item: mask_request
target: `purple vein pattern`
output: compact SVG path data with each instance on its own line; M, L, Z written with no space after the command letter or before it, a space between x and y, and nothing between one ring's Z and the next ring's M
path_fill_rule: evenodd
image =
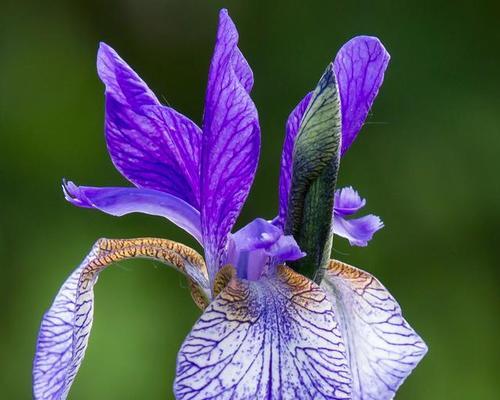
M106 86L106 113L105 128L108 151L116 168L129 180L138 187L163 191L179 197L195 207L199 207L199 159L201 147L201 129L186 117L170 108L160 105L153 93L134 71L121 59L115 51L105 44L101 44L98 54L98 70L100 78Z
M321 286L329 293L335 308L347 348L350 367L353 372L352 400L389 400L393 398L398 388L427 352L427 347L403 317L398 303L378 280L366 272L338 261L332 260Z
M54 302L43 318L38 338L36 356L34 362L33 378L34 382L33 388L35 399L64 399L67 395L85 352L92 323L92 312L93 294L91 289L78 293L79 280L83 270L97 256L98 248L95 246L82 263L70 276L62 286Z
M224 9L220 14L220 18L213 58L210 67L203 122L203 130L201 172L201 193L203 200L201 208L201 222L208 268L210 277L213 278L222 261L222 252L227 242L227 237L248 195L257 167L260 148L260 130L256 108L249 95L253 81L252 73L245 59L237 47L238 35L235 26Z
M351 376L346 357L346 350L341 337L332 307L325 293L316 284L286 267L280 266L274 278L263 278L256 282L233 280L205 311L185 341L179 353L176 379L174 389L178 400L230 399L350 399Z
M249 94L254 82L252 70L238 47L238 33L226 10L221 10L214 52L209 72L202 128L170 107L163 106L141 78L111 47L101 43L97 64L99 76L105 85L105 135L109 153L115 166L134 187L88 187L64 181L63 188L67 201L79 207L96 209L116 217L138 212L163 217L190 233L203 247L205 259L189 247L165 239L151 238L98 240L86 258L64 283L41 323L33 369L33 394L35 400L65 400L85 353L92 323L94 286L101 271L114 262L132 258L148 258L174 267L185 276L195 304L204 311L183 344L178 355L174 393L178 400L239 399L389 400L427 351L426 346L405 320L396 301L376 279L365 272L333 260L320 286L285 265L304 256L299 238L284 234L283 225L288 217L288 200L293 172L295 142L307 114L309 123L316 123L309 94L301 101L288 118L281 162L279 215L273 221L258 217L236 232L232 230L253 182L260 153L260 130L256 108ZM361 35L345 44L335 58L333 71L339 87L333 85L329 96L341 99L341 112L327 117L342 123L342 155L351 146L364 122L382 83L389 56L378 39ZM365 246L383 225L379 217L372 215L354 218L367 202L351 186L335 192L332 231L357 246ZM317 150L301 157L315 160L322 156L324 149L317 145Z
M33 370L33 397L38 400L54 400L65 399L78 370L85 353L93 320L94 297L93 288L101 271L112 263L120 260L139 257L157 260L175 268L186 275L192 281L194 286L200 289L198 293L209 292L207 271L203 259L193 250L183 245L164 239L141 238L143 239L99 239L88 255L64 283L51 306L44 317L39 332Z

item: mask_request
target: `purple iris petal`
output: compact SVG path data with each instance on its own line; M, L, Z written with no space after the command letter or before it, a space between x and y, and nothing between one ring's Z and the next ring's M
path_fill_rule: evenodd
M177 360L177 371L174 386L175 397L179 400L196 399L200 400L217 399L351 399L351 376L347 358L347 352L342 339L334 310L324 291L311 281L287 267L279 266L275 276L264 277L257 281L233 280L206 309L182 345Z
M256 280L260 278L266 266L270 265L274 266L281 263L298 259L305 255L300 249L293 237L289 235L285 236L282 229L261 218L258 218L253 221L235 233L230 235L226 257L224 264L230 264L235 267L238 275L241 278L252 280Z
M342 147L341 156L345 153L355 139L365 120L382 84L390 56L378 38L366 36L358 36L347 42L340 50L335 58L334 65L341 100L342 116Z
M199 212L189 204L182 200L172 195L155 190L149 189L128 188L116 187L102 187L104 188L93 187L77 186L71 182L65 182L63 187L66 199L74 205L85 208L94 208L114 216L122 216L131 213L141 213L159 216L166 218L192 235L198 242L202 243Z
M307 254L300 250L300 248L295 240L292 235L282 235L266 252L272 259L273 264L280 264L287 261L294 261L301 258Z
M384 226L380 218L377 216L371 214L355 219L346 219L339 215L334 215L333 230L334 234L346 238L352 246L367 246L369 241L371 240L374 234Z
M106 93L112 94L117 101L136 109L142 106L160 104L156 97L146 84L138 75L111 47L104 43L100 43L97 59L97 71L100 78L106 87Z
M79 301L77 306L77 291L81 274L93 256L92 252L70 276L63 285L56 296L52 305L43 317L38 337L33 369L33 392L35 400L59 400L66 399L69 390L79 368L86 349L91 326L93 309L92 302ZM75 317L78 309L80 316L77 323ZM83 299L88 300L88 293L84 294Z
M140 238L119 240L100 239L96 242L87 256L63 284L49 309L45 314L42 320L38 337L33 368L33 392L35 400L63 400L67 398L68 393L84 357L93 321L94 299L93 289L100 272L113 262L133 258L152 258L175 268L191 279L205 295L209 296L210 290L206 268L201 256L191 249L180 244L163 239Z
M368 399L389 400L394 398L395 392L427 352L427 346L403 317L400 307L396 301L383 285L374 277L366 272L332 259L321 286L328 294L338 313L343 340L349 345L348 355L352 378L352 400L363 400Z
M338 215L344 216L351 215L356 213L365 206L366 200L361 198L356 190L351 187L344 187L346 188L339 189L335 191L334 205L335 211Z
M98 55L98 73L106 87L106 118L105 127L108 150L115 166L129 181L139 187L160 190L174 195L186 201L195 207L199 208L199 160L201 145L201 130L189 119L170 108L161 106L152 92L133 70L121 59L115 51L105 44L101 44Z
M227 236L232 228L251 187L258 162L260 147L260 132L257 111L248 93L251 86L249 79L251 72L246 62L237 47L238 37L237 31L226 10L221 10L219 17L219 24L216 43L209 73L203 127L201 171L201 217L206 259L210 277L213 278L222 260L222 253L227 241Z
M358 218L348 219L344 217L355 214L365 206L366 200L360 197L357 191L350 187L338 189L335 193L334 211L333 228L334 234L348 239L351 245L356 246L366 246L376 232L384 226L380 218L374 215L369 215Z
M352 144L362 126L373 103L384 78L384 73L389 61L390 57L380 41L376 37L358 36L346 43L339 51L333 63L341 100L342 130L342 142L341 155L343 155ZM311 93L308 93L293 110L288 119L286 127L286 133L282 155L280 181L280 207L277 225L282 226L286 218L292 171L292 161L294 144L300 127L300 123L310 101Z

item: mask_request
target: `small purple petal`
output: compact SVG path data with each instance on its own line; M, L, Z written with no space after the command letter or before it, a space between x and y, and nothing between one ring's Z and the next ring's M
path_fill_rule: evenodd
M340 94L342 111L342 147L341 156L345 153L355 139L365 120L382 84L384 76L390 57L381 42L376 37L359 36L352 39L341 48L334 61L334 67Z
M256 107L247 92L251 86L249 82L250 70L237 47L238 33L226 10L220 12L216 44L210 68L207 89L203 127L201 173L201 219L206 258L210 276L212 280L221 264L228 235L246 199L253 181L258 161L260 146L260 131Z
M398 388L427 352L427 346L404 319L399 305L383 285L374 277L366 272L332 259L321 286L328 294L338 314L343 338L348 347L347 352L353 380L352 393L352 400L363 400L367 399L388 400L393 399Z
M106 87L106 120L105 124L106 138L109 153L115 166L130 182L139 187L164 191L183 199L195 207L199 208L199 174L201 143L201 130L188 118L168 107L161 106L152 92L131 68L108 46L102 44L98 54L98 72Z
M293 237L289 235L285 236L282 229L261 218L258 218L253 221L235 233L229 235L228 248L224 264L230 264L234 266L239 277L244 279L255 280L259 279L267 266L274 266L282 263L286 261L293 261L306 255L300 249Z
M307 254L300 250L300 248L292 235L283 235L267 250L267 254L272 258L274 264L280 264L287 261L294 261L301 258Z
M283 229L286 219L286 215L288 207L288 200L292 176L293 158L293 151L295 142L303 116L309 104L312 95L312 91L304 97L294 109L288 118L286 125L286 131L281 160L281 167L279 185L279 214L275 223Z
M334 214L333 231L336 235L346 238L352 246L359 246L363 247L368 245L368 243L372 238L374 234L384 226L383 223L379 217L371 214L355 219L346 219L340 215Z
M283 231L262 218L258 218L253 221L230 236L237 245L240 250L250 251L260 249L267 248L272 245L283 235Z
M358 212L362 208L366 205L366 200L361 198L356 190L351 187L344 187L346 188L339 189L335 191L334 205L335 213L336 213L342 216L346 216L354 214Z
M93 187L77 186L71 182L65 182L63 186L66 199L75 206L86 208L94 208L111 215L118 216L122 216L131 213L140 213L164 217L183 229L194 237L198 242L202 243L200 221L200 215L198 211L186 202L172 195L151 189L147 189L112 187Z
M184 342L178 355L176 377L174 385L175 397L179 400L238 399L242 400L259 399L351 399L351 379L346 351L333 308L325 293L316 284L285 266L279 266L275 275L255 281L234 279L206 309Z

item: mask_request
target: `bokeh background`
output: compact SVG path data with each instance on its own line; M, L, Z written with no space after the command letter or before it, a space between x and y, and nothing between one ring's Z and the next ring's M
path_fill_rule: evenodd
M238 223L240 227L256 216L273 217L276 211L278 171L284 123L291 108L313 86L342 43L357 34L378 35L393 57L384 84L362 134L341 163L340 185L354 185L368 200L367 211L381 215L386 225L367 248L350 248L344 240L335 240L334 256L376 274L398 299L408 319L430 346L428 355L399 391L397 399L497 399L499 391L499 268L500 188L498 180L500 145L500 40L497 2L395 1L180 1L156 0L43 2L2 0L0 19L0 383L2 399L28 399L31 395L31 366L39 320L64 279L84 256L98 237L134 237L144 235L166 237L195 246L194 240L161 218L139 215L116 218L93 211L75 208L64 201L59 184L64 176L86 185L109 186L127 184L110 163L103 137L103 88L95 72L95 56L99 40L111 44L133 66L163 100L197 121L201 119L207 72L214 41L218 9L227 6L240 31L240 46L254 70L256 81L253 96L260 113L263 148L256 182ZM104 271L97 287L94 327L87 355L71 392L70 399L172 399L176 352L199 313L190 298L184 280L172 270L148 261L128 261Z

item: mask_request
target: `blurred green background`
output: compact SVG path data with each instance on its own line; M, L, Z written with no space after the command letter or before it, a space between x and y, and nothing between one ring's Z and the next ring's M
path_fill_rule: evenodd
M214 41L218 9L227 6L240 31L240 46L254 70L256 81L253 96L260 113L263 143L259 170L250 198L237 224L241 226L257 216L274 217L277 207L277 184L284 123L291 108L313 85L343 42L358 34L378 35L393 56L384 84L362 134L343 160L339 183L353 186L369 199L366 211L379 214L387 225L366 248L351 248L341 239L335 241L335 257L373 272L398 299L408 320L427 342L431 351L399 391L397 399L498 399L500 384L498 377L500 312L498 259L500 216L499 154L500 146L500 40L497 2L420 1L416 2L329 1L303 2L129 0L125 1L3 1L0 16L0 269L0 398L30 399L31 366L39 320L64 279L100 237L160 236L194 245L192 238L162 219L138 214L117 218L71 206L64 201L60 186L63 176L85 185L110 186L127 184L110 163L103 137L103 87L96 76L95 57L99 40L108 42L134 67L161 99L197 121L201 119L207 72ZM70 399L172 399L176 352L199 314L192 302L183 279L173 271L148 261L132 261L105 270L97 287L94 327L87 355L71 392Z

